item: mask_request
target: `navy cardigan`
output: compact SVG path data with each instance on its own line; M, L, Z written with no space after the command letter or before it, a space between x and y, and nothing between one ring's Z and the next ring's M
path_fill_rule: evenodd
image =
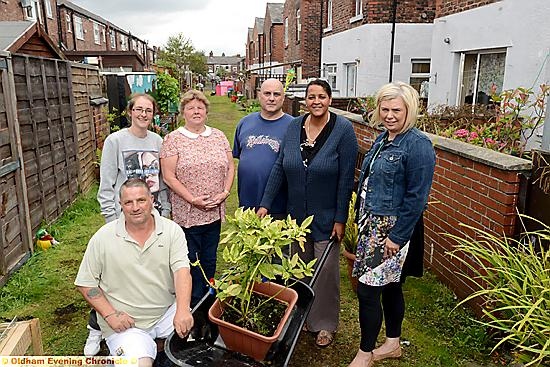
M345 223L347 219L349 202L353 188L355 164L358 148L357 140L351 124L347 119L337 115L334 128L325 143L307 167L303 165L300 149L300 138L303 116L295 118L291 123L284 140L277 160L272 169L260 206L269 209L280 188L285 182L288 187L287 213L300 223L308 216L315 215L311 227L311 235L314 241L329 240L335 222Z

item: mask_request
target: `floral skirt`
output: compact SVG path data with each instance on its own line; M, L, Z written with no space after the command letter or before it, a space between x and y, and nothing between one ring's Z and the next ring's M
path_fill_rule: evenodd
M383 286L393 282L399 282L404 263L409 249L409 243L401 247L397 254L387 259L383 258L384 253L385 241L391 229L395 224L397 220L397 216L378 216L367 213L359 220L359 236L356 254L356 259L353 269L353 275L357 277L359 281L367 285L374 286Z

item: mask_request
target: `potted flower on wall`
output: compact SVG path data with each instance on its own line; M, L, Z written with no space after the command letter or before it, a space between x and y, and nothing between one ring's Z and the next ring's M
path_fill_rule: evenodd
M313 217L308 217L300 226L290 216L283 220L273 220L269 215L260 219L253 210L238 208L233 217L228 217L226 227L222 234L221 245L226 245L222 252L222 259L226 264L226 270L222 271L219 278L213 281L213 288L217 290L216 300L209 311L209 319L218 326L220 334L227 348L248 355L257 360L264 359L272 343L278 339L299 295L289 287L290 282L313 275L315 260L307 263L301 260L297 254L288 257L284 255L284 249L293 243L297 243L303 249ZM277 277L283 285L273 282ZM277 309L284 305L283 310L277 313Z
M348 211L348 218L346 223L346 227L344 237L342 240L343 250L343 255L347 260L347 264L348 274L352 287L355 292L357 291L358 279L352 276L353 265L356 259L356 254L358 238L358 228L357 223L355 223L356 212L355 208L357 195L353 191Z

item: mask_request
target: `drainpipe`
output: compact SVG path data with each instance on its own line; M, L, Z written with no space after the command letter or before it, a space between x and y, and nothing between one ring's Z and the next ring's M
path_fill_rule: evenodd
M322 65L322 48L323 28L324 13L323 15L324 7L323 7L325 0L321 0L320 5L320 20L319 25L320 23L319 36L319 48L318 71L319 75L316 77L321 77Z
M398 0L393 0L392 9L392 21L391 42L391 47L389 65L389 82L391 83L393 80L393 64L394 52L395 38L396 18L397 4Z

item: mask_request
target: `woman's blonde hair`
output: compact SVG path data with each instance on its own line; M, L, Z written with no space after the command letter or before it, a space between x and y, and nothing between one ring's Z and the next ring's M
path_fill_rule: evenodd
M205 96L203 92L196 90L190 90L185 93L184 94L181 99L180 102L179 110L180 114L183 114L184 109L185 105L195 99L200 101L203 102L206 108L206 112L208 113L209 109L209 105L210 103L206 96Z
M419 104L419 94L413 87L406 83L398 81L386 84L379 89L375 97L376 103L376 109L371 113L370 120L375 126L382 126L383 122L380 116L380 106L381 102L398 98L399 96L403 101L407 110L406 120L402 132L409 130L414 127L417 119Z

